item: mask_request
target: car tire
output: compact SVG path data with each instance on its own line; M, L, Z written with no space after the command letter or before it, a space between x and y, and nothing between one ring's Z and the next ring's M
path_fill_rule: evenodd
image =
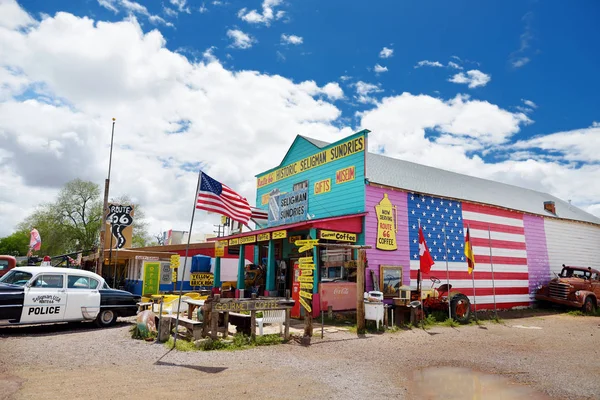
M114 310L108 309L103 309L105 310L101 310L97 317L95 322L97 326L102 328L104 327L108 327L112 325L116 322L118 316L116 312Z
M469 322L471 314L470 306L470 302L467 296L459 293L454 295L451 300L451 312L452 318L461 324L465 324Z
M588 296L585 300L585 301L582 307L582 311L587 314L593 314L595 311L596 305L594 300L592 296Z

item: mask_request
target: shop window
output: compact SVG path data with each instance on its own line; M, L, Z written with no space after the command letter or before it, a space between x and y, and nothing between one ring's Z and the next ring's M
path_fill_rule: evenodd
M321 280L325 282L330 281L347 281L356 282L356 262L354 259L354 252L352 249L338 248L332 248L322 247L320 250L320 271Z
M293 187L293 191L301 190L302 189L308 188L308 180L304 180L306 181L299 182L294 184Z

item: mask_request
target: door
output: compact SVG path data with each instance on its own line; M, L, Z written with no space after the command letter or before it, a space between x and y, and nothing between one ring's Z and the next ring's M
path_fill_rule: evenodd
M99 312L100 308L100 303L99 282L94 278L82 275L74 274L68 274L67 281L67 291L68 301L65 312L64 319L68 321L79 320L91 320L95 319Z
M61 322L63 319L67 302L67 295L65 287L65 278L64 274L54 273L41 273L35 277L25 289L24 304L20 323Z

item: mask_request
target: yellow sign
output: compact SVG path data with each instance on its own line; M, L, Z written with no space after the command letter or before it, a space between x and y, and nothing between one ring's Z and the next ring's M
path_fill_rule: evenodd
M281 180L300 173L349 156L366 151L366 143L365 136L361 135L340 144L307 157L301 160L287 165L257 177L257 188L261 188Z
M267 205L269 201L270 197L270 194L268 193L261 195L261 205Z
M171 269L175 269L179 267L180 265L180 255L176 254L175 255L171 255L170 260L170 267Z
M227 241L223 241L221 240L215 242L215 257L224 257L225 252L224 251L226 244L227 246Z
M313 269L306 269L302 268L302 264L300 267L302 272L302 275L305 276L312 276L313 274Z
M300 289L304 289L311 290L313 289L313 284L311 283L300 283Z
M212 273L191 273L190 276L190 285L193 286L213 286L214 281Z
M172 272L172 276L171 281L174 283L178 282L177 281L177 271L175 268Z
M299 269L304 270L314 270L315 264L299 264Z
M352 167L345 168L341 170L336 171L336 184L339 184L347 182L352 181L354 180L356 175L355 172L355 166L350 166Z
M313 261L313 257L311 256L309 257L300 257L298 260L298 261L300 264L307 263L312 263Z
M225 225L227 222L228 217L223 215L222 217L221 215L221 225Z
M325 193L330 192L331 188L331 179L329 178L314 183L314 194L316 195Z
M256 241L256 236L254 235L250 235L252 236L248 236L239 238L239 243L240 245L243 244L255 243Z
M312 299L313 294L309 292L303 291L301 290L299 293L300 297L303 297L308 299Z
M293 244L298 240L302 240L302 236L300 235L293 235L295 236L291 236L288 238L288 242L291 244Z
M268 233L257 234L257 241L266 241L270 239L270 234Z
M229 239L229 246L231 246L238 245L239 243L239 239L237 238L233 239Z
M299 247L298 252L302 252L310 250L315 246L318 244L318 239L308 239L304 240L296 240L295 245Z
M298 277L298 282L313 283L314 281L314 280L313 276L302 276L302 275Z
M391 251L397 249L396 235L397 229L396 207L392 205L392 204L388 197L387 193L384 193L384 197L376 207L375 205L377 221L377 239L376 248L380 250Z
M300 304L304 307L307 312L312 312L312 308L311 307L304 299L305 298L300 297L299 300Z
M283 239L287 237L287 231L285 230L282 230L278 231L272 232L272 239L274 240L279 239Z
M356 242L357 238L357 235L352 233L340 232L335 231L321 230L319 234L319 238L326 240L331 240L347 242Z

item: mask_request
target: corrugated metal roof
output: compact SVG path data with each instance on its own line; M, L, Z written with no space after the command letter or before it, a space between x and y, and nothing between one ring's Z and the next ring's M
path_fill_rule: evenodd
M538 215L586 222L600 225L600 219L552 195L545 193L512 185L470 176L368 152L366 163L366 177L369 182L421 193L492 205ZM553 201L555 205L556 215L544 210L544 201ZM321 148L329 145L329 143L303 136L307 140Z

